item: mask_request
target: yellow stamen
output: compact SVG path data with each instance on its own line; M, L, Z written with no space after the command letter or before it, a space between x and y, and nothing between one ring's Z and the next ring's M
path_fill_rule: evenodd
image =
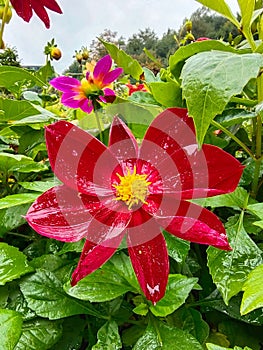
M117 173L117 175L120 180L119 185L112 185L116 190L116 200L121 200L127 204L129 210L135 205L139 205L140 203L147 204L145 200L148 193L148 186L152 183L147 180L147 174L136 174L136 165L134 167L132 175L130 169L127 169L127 175L122 176Z

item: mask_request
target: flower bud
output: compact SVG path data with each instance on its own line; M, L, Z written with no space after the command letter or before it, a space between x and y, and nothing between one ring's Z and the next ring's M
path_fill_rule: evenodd
M61 58L62 54L60 49L56 47L53 47L51 50L50 54L51 58L52 59L59 60Z
M191 32L192 28L192 21L188 20L185 22L185 27L188 32Z
M87 60L89 57L89 52L87 48L85 47L83 47L82 50L82 58L83 60Z
M5 19L5 23L9 24L7 23L9 23L11 18L12 18L12 11L10 7L9 7L6 14ZM0 5L0 19L3 20L4 12L4 10L5 6L4 5Z

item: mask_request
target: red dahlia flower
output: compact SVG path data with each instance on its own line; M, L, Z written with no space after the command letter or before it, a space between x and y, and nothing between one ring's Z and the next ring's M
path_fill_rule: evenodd
M51 80L50 83L53 87L63 92L61 102L66 106L73 108L80 108L87 113L91 113L94 108L94 104L99 100L103 102L111 102L115 97L115 93L110 87L114 80L116 80L123 71L122 68L117 68L111 71L112 63L111 55L106 55L98 61L93 71L91 70L86 72L86 77L80 81L74 78L65 76L58 77Z
M50 10L61 14L62 12L61 8L59 6L55 0L10 0L11 3L13 7L16 12L21 18L27 22L29 22L32 16L34 11L39 18L43 21L47 29L50 27L50 22L48 14L45 8L51 9Z
M225 250L230 250L224 227L216 215L208 210L188 201L193 198L199 198L231 192L235 189L239 181L243 168L236 159L224 151L212 145L203 145L202 150L198 150L193 127L192 119L188 118L186 109L167 109L154 119L147 131L140 148L131 132L121 120L115 116L110 131L108 148L90 134L72 124L65 121L56 122L46 128L46 139L51 167L63 184L55 187L42 194L31 206L26 217L30 225L41 235L66 242L72 242L87 238L77 267L73 273L72 285L97 269L113 255L125 235L132 264L140 285L147 299L155 303L163 297L166 288L169 270L168 252L161 228L180 238L198 243L207 244Z

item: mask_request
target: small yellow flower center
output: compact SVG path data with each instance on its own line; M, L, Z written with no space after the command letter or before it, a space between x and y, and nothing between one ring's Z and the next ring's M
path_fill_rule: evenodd
M129 168L126 175L122 176L117 173L118 178L119 177L120 181L118 185L112 185L116 190L116 200L121 200L127 204L129 211L132 207L132 206L140 204L140 203L147 204L145 200L148 193L148 186L152 183L147 180L147 175L143 174L137 174L135 165L132 174Z

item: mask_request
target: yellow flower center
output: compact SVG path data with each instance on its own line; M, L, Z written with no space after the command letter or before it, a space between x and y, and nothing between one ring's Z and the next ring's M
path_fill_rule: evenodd
M127 204L129 211L132 207L132 206L140 204L140 203L147 204L145 200L148 193L148 186L152 183L147 180L147 175L143 174L137 174L135 165L132 174L129 168L126 175L122 176L117 173L118 178L119 177L120 181L118 185L112 185L116 190L116 200L121 200Z

